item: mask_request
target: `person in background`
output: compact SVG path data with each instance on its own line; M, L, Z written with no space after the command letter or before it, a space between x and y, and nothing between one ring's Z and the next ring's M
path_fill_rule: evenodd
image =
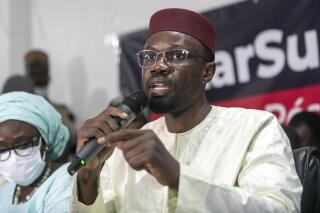
M142 68L143 89L150 99L149 105L152 112L164 114L164 116L147 124L141 129L118 129L118 125L111 117L117 116L125 120L128 116L116 108L109 107L92 119L88 119L77 132L78 142L77 149L80 150L90 138L94 137L105 147L94 159L79 170L77 174L77 182L72 202L81 202L87 205L94 204L98 195L102 194L105 206L105 212L217 212L299 212L302 187L294 166L292 151L287 137L274 115L268 112L237 108L228 108L209 105L205 95L206 84L211 81L215 70L215 42L216 34L213 26L206 18L190 10L171 8L158 11L150 19L148 36L143 50L137 53L139 64Z
M17 91L23 91L29 93L34 93L33 83L30 78L29 78L25 76L15 75L10 77L6 80L2 89L2 94ZM0 186L5 182L4 178L0 175Z
M30 78L29 78L25 76L15 75L8 78L5 83L2 90L2 93L5 93L17 91L22 91L30 93L34 93L34 90L33 83Z
M23 92L10 92L0 96L0 175L5 181L0 187L0 200L1 212L5 213L12 212L18 213L33 212L59 213L68 212L74 178L67 173L67 164L62 165L54 162L63 152L69 139L69 132L65 125L63 125L60 115L43 97Z
M64 123L72 134L75 130L75 117L71 110L65 105L56 103L51 100L48 93L48 86L50 82L50 78L49 59L47 53L41 50L29 50L25 55L24 62L25 60L25 66L26 76L32 80L34 86L34 90L35 94L39 95L47 99L55 108L61 115Z
M60 157L59 161L63 163L69 161L74 154L76 149L75 121L76 121L74 113L64 104L59 104L51 100L48 93L48 86L50 82L50 73L49 58L47 54L43 51L34 49L27 52L24 58L25 62L25 66L26 76L32 80L34 86L34 90L35 94L39 95L47 99L61 115L64 124L66 125L70 132L70 140L65 151L61 157Z
M290 120L289 125L291 127L297 132L300 138L301 143L300 141L299 147L309 146L313 146L319 148L320 148L320 117L317 113L304 111L297 114Z
M282 127L288 137L288 139L289 139L292 150L296 149L301 147L301 140L299 135L296 130L292 127L287 125L282 125Z

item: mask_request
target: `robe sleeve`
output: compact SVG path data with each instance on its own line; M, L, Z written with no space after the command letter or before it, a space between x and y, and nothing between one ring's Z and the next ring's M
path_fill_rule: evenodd
M262 212L300 212L300 202L302 191L302 187L294 166L293 156L288 139L281 127L275 119L272 119L255 132L258 132L253 139L243 160L236 182L234 186L223 184L213 177L209 177L201 171L195 168L182 164L180 166L180 178L176 208L176 212L234 212L238 213L253 212L257 213Z
M69 212L76 213L104 213L106 212L111 213L116 212L115 205L114 207L114 202L111 189L108 183L110 183L110 178L108 168L106 163L105 165L101 171L100 175L99 184L98 195L94 203L90 205L86 205L82 203L78 200L77 181L78 180L75 180L72 193L72 197L70 205Z
M109 168L108 163L106 163L103 168L100 175L100 196L102 196L103 201L106 211L107 212L114 213L116 212L115 203L114 193L112 187L110 183L111 183L110 172Z

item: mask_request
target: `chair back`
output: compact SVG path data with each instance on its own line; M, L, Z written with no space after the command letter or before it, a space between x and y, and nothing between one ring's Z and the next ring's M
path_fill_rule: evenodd
M297 173L300 179L303 186L303 191L301 201L301 213L320 213L320 150L314 147L304 147L293 150L294 159Z

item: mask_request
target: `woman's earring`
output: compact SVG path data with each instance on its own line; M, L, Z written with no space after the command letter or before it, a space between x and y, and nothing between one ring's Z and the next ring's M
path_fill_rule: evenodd
M43 155L42 160L46 162L47 158L48 147L46 145L44 151Z

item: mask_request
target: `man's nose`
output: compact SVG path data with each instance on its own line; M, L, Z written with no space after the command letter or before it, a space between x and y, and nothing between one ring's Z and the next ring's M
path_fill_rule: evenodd
M164 54L162 53L158 55L157 60L153 67L151 69L151 73L155 74L158 73L166 73L170 72L170 68L167 63L166 63Z

